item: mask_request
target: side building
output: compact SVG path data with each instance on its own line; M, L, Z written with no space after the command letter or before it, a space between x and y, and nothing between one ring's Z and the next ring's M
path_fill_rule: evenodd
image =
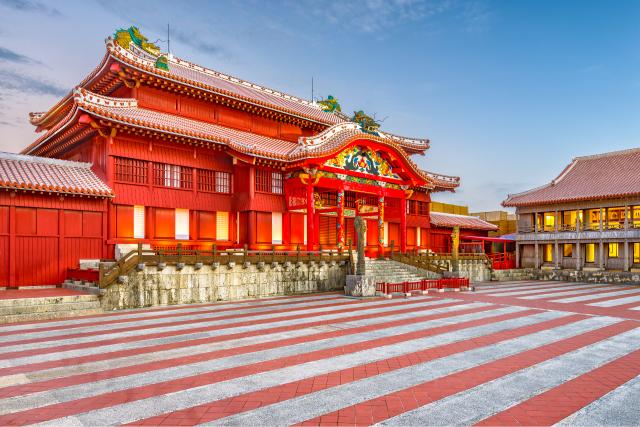
M640 164L640 148L575 158L550 184L510 196L501 204L506 207L515 207L517 215L516 258L518 267L588 270L610 270L627 271L640 269L640 176L637 171Z

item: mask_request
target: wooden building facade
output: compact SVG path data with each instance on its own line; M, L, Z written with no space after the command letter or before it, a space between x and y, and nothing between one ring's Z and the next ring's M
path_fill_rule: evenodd
M160 52L132 27L107 39L104 59L81 83L47 112L31 114L30 120L41 136L22 151L33 158L60 159L75 164L89 164L89 170L103 184L105 193L91 199L62 200L54 189L47 193L7 184L0 196L0 220L6 219L0 230L0 245L22 234L10 233L15 227L12 206L25 205L38 210L42 203L57 203L58 217L39 220L35 234L58 239L57 252L41 252L39 263L62 256L55 279L39 280L16 277L3 279L9 286L60 282L64 268L83 258L113 258L138 242L153 247L175 247L177 243L196 248L234 248L294 250L344 249L350 242L355 244L353 221L357 215L367 219L366 247L369 256L383 255L391 245L401 250L430 247L432 239L429 206L432 191L455 191L460 178L420 170L410 157L428 150L429 140L402 137L381 131L376 123L360 112L351 117L342 114L336 100L314 103L214 71ZM101 224L100 231L88 231L86 236L66 224L79 224L78 215ZM96 239L74 252L64 246L71 238ZM34 250L15 242L7 258L17 258Z

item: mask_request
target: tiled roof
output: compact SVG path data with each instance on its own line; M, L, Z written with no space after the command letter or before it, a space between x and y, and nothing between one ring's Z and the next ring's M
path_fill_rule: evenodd
M75 93L75 98L79 108L94 115L113 121L124 123L139 127L147 128L227 145L241 152L269 158L285 160L290 152L299 145L293 142L259 135L253 133L237 130L214 124L138 107L136 99L122 98L112 98L94 94L83 89L78 89Z
M146 72L154 74L166 79L183 83L259 105L329 125L343 122L343 118L336 114L324 112L320 106L310 101L267 88L214 70L209 69L175 57L169 56L169 72L155 67L155 58L151 58L149 55L132 45L130 49L124 49L110 37L107 41L107 48L112 56L130 65L137 67Z
M422 175L426 177L435 185L436 189L450 190L452 191L460 185L460 177L444 175L423 170L421 170Z
M342 123L331 127L314 137L301 137L298 143L259 135L214 124L138 107L136 99L127 98L114 98L98 95L83 89L76 89L74 98L80 110L87 112L98 117L139 127L151 129L209 141L226 145L239 152L287 162L335 154L348 143L358 138L371 139L392 147L402 154L410 168L427 182L427 187L439 190L451 190L459 186L459 178L442 175L420 170L403 151L395 138L375 136L361 131L358 124L352 122Z
M484 230L493 231L498 229L498 227L477 217L462 215L445 213L435 212L430 212L430 223L435 227L442 227L451 228L455 226L459 226L462 229Z
M527 206L560 203L575 201L620 198L635 195L640 195L640 152L640 148L633 149L575 158L562 172L559 176L550 183L540 187L520 193L511 195L501 204L506 207Z
M95 174L91 169L91 163L86 163L0 152L0 188L70 194L77 194L97 196L112 196L112 190L101 180Z
M77 87L103 94L109 94L120 82L114 73L104 73L116 62L148 74L152 74L160 78L225 96L328 126L349 122L349 117L343 114L325 112L319 104L278 91L179 59L168 55L169 72L155 67L156 57L150 55L133 44L127 50L110 38L106 39L107 51L101 62ZM41 130L50 128L63 119L73 105L72 91L46 112L30 113L30 121ZM429 139L409 138L388 133L379 132L382 137L396 141L407 153L422 153L429 148Z
M80 109L98 117L127 124L209 141L226 145L242 153L285 161L292 161L323 156L338 152L344 145L357 138L373 139L396 149L404 155L409 166L433 188L452 189L458 186L459 178L440 175L420 170L403 151L395 138L381 137L362 132L356 123L350 122L334 125L316 136L300 138L298 143L259 135L214 124L138 107L136 99L106 97L92 93L84 89L77 89L74 95L75 101Z

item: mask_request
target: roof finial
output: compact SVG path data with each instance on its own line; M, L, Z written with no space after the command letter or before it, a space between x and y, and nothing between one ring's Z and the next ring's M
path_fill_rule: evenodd
M167 26L167 51L168 55L171 55L170 42L170 24L168 21Z

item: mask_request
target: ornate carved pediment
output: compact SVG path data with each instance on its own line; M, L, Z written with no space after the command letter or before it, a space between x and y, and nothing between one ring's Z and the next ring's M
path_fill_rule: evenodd
M325 162L325 166L327 166L370 175L396 179L401 179L393 170L388 161L381 157L379 153L368 147L353 146L341 152L335 157Z

